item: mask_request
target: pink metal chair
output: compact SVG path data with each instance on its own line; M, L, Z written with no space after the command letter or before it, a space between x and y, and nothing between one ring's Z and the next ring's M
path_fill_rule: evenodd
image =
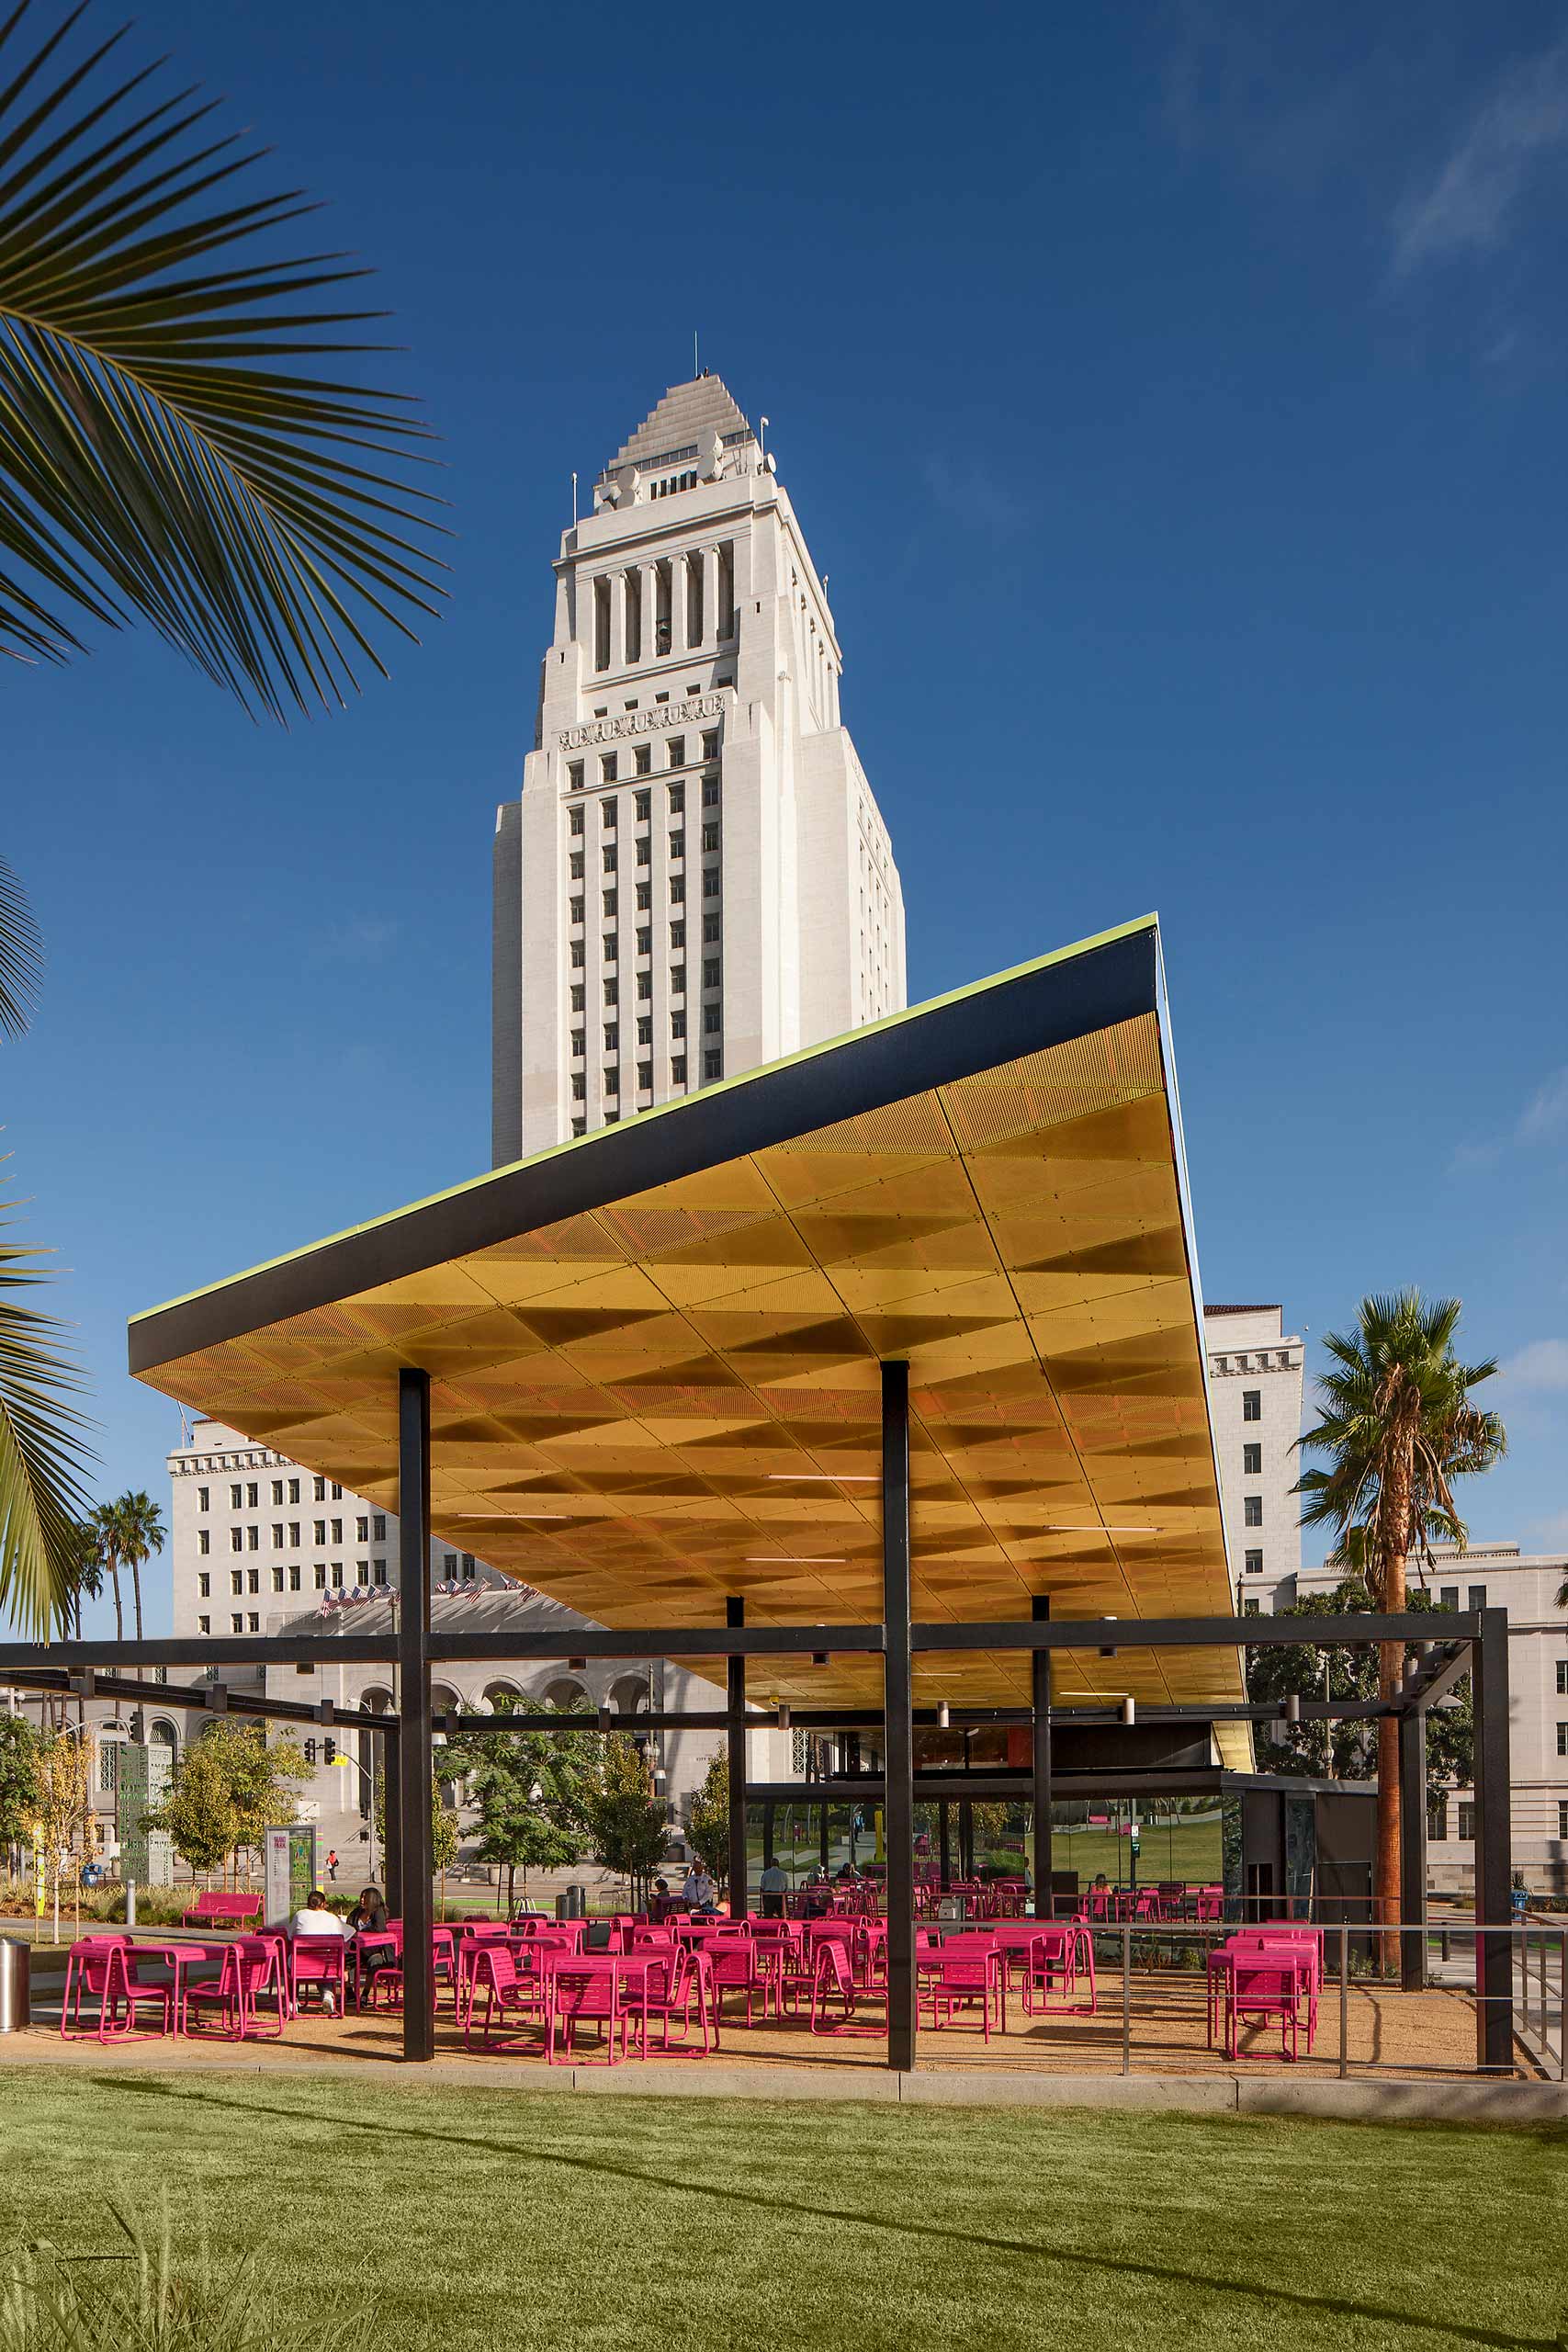
M178 2030L189 2038L202 2032L201 2018L209 2011L216 2017L218 2035L228 2040L281 2037L287 2021L288 1994L280 1938L240 1938L223 1951L216 1973L197 1974L187 1969L181 1986ZM273 1997L276 2022L265 2026L257 2021L265 2013L258 2006L269 1992Z
M919 2001L930 2000L931 2028L937 2030L953 2025L954 2006L968 2008L979 2006L984 2040L989 2041L994 2008L998 2030L1006 2031L1006 1980L1004 1957L992 1939L968 1937L949 1939L938 1952L916 1955Z
M488 1941L476 1948L471 1967L465 1971L464 1992L459 1994L459 2012L466 2050L474 2051L474 2020L482 1996L484 2008L479 2044L482 2050L516 2047L505 2030L508 2015L514 2013L540 2033L545 2027L544 1987L539 1962L531 1955L521 1955L510 1948ZM498 2018L502 2031L498 2038L494 2033Z
M69 2040L96 2038L80 2021L83 1993L97 2000L99 2012L96 2036L99 2042L158 2038L172 2031L174 2023L174 1992L170 1981L149 1982L141 1973L150 1961L163 1962L166 1956L156 1948L137 1949L125 1936L84 1939L69 1951L62 2017L62 2037ZM161 2017L157 2034L140 2032L137 2024L138 2009L156 2007Z
M324 2010L326 1994L333 1994L340 2018L347 2009L347 1978L345 1945L341 1935L295 1936L288 1945L288 1987L291 2012L299 2016L302 2007L301 1991L313 1987L318 2007Z
M680 2041L684 2042L692 2030L691 2008L694 1998L701 2032L703 2055L708 2055L711 2004L705 1981L705 1963L671 1939L664 1947L644 1946L639 1949L658 1951L660 1964L649 1970L646 1981L646 2011L649 2022L658 2018L662 2026L660 2047L668 2052L671 2047L671 2025L680 2018ZM716 2048L716 2024L715 2020L715 2044Z
M1298 2026L1303 1983L1302 1962L1279 1947L1256 1951L1234 1951L1228 1954L1224 1987L1225 2022L1225 2055L1234 2062L1239 2055L1239 2030L1243 2018L1280 2019L1282 2058L1294 2062L1299 2056Z
M568 2063L576 2058L577 2028L581 2022L597 2026L605 2051L603 2059L581 2062L612 2065L624 2062L627 2055L631 2013L623 2002L618 1970L593 1958L567 1955L552 1959L546 1976L547 2064ZM561 2060L556 2058L557 2027L561 2027ZM620 2054L615 2052L616 2028L620 2033Z
M60 2032L64 2040L109 2038L107 1999L113 1977L109 1958L128 1939L118 1934L79 1938L69 1947ZM96 2029L81 2025L81 2003L84 1996L98 2004L99 2018Z
M721 2009L724 1993L744 1990L746 1997L746 2025L751 2027L753 1996L761 1994L762 2019L766 2023L771 1974L760 1962L753 1939L722 1939L709 1948L708 1954L712 1968L712 1982L716 2002Z
M851 2035L865 2038L885 2038L887 2030L886 2019L871 2024L857 2021L861 2001L866 1996L866 1988L857 1986L844 1945L834 1939L822 1939L816 1949L809 2024L810 2033L821 2036ZM835 2018L831 2005L836 2001L839 2012Z

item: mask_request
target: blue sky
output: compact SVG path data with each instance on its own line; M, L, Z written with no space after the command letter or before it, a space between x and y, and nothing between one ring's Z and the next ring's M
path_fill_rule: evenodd
M1568 1039L1561 920L1565 861L1562 237L1568 210L1568 18L1553 7L1187 6L1066 11L868 6L665 32L643 10L531 11L457 0L438 40L408 0L223 11L153 0L132 40L204 78L276 152L276 177L332 200L325 235L373 259L408 357L391 364L442 432L456 539L450 610L348 714L284 731L254 725L146 633L105 642L69 673L10 672L0 684L0 845L33 892L51 960L36 1030L3 1055L5 1138L32 1238L53 1246L95 1390L104 1493L141 1484L161 1497L176 1414L124 1375L124 1320L136 1309L474 1171L488 1159L489 852L495 803L518 788L572 469L591 476L700 348L769 437L829 587L845 653L844 711L893 832L908 903L912 1000L1156 906L1163 918L1204 1280L1211 1299L1282 1299L1292 1329L1344 1326L1362 1291L1410 1283L1463 1296L1469 1351L1500 1356L1512 1454L1470 1499L1473 1532L1568 1544Z

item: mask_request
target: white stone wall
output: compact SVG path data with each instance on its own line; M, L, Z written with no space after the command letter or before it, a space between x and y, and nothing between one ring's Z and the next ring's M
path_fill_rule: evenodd
M1244 1608L1249 1600L1268 1608L1269 1593L1281 1578L1293 1576L1301 1562L1300 1499L1291 1492L1300 1474L1298 1442L1302 1430L1303 1344L1301 1336L1285 1333L1280 1306L1205 1306L1204 1324L1210 1400L1220 1474L1224 1522L1233 1585L1239 1586ZM1258 1419L1247 1419L1248 1396L1258 1398ZM1248 1447L1259 1448L1259 1467L1248 1467ZM1249 1523L1248 1500L1255 1505L1259 1523Z

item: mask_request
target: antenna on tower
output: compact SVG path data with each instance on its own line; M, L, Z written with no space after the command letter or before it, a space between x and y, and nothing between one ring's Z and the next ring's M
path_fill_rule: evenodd
M578 472L574 470L571 477L572 486L572 524L574 530L578 521Z
M698 330L694 327L694 379L699 375L698 355Z
M765 435L770 421L766 415L761 415L759 421L759 427L758 443L760 455L765 455Z

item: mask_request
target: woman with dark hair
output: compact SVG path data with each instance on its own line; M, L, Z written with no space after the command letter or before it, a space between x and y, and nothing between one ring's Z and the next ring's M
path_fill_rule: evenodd
M352 1935L385 1928L389 1920L381 1891L373 1883L366 1883L347 1920L348 1932Z

